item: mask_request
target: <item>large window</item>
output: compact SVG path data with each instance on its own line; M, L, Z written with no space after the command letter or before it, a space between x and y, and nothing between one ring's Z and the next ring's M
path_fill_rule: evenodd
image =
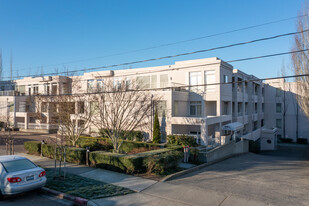
M104 80L102 79L97 79L97 91L101 92L102 90L103 92L104 86Z
M282 95L282 90L280 88L276 88L276 97L281 97Z
M168 75L167 74L163 74L161 75L160 76L160 88L163 88L168 87Z
M211 71L205 71L205 85L206 83L205 90L207 92L211 92L215 91L215 87L214 83L216 83L215 80L215 71L213 70L209 70Z
M153 88L157 88L157 75L152 75L151 78L151 83L150 87Z
M140 76L136 78L137 84L138 84L140 88L149 89L150 87L150 76Z
M281 113L282 111L282 104L280 103L276 103L276 113Z
M198 85L202 84L202 81L201 72L191 72L189 73L190 77L189 78L189 82L190 86ZM195 86L197 87L190 87L190 90L194 91L198 91L199 89L199 87Z
M280 129L282 128L282 119L276 119L276 127Z
M201 116L201 101L190 101L190 116Z
M95 91L94 88L95 90L95 86L94 83L95 85L95 80L87 80L87 92L90 93Z
M166 101L159 101L156 103L156 107L158 115L159 116L166 116L166 105L167 107Z

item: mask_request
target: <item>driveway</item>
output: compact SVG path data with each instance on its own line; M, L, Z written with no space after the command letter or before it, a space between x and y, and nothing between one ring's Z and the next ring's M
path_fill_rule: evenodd
M309 205L309 146L287 145L285 146L280 146L278 151L266 152L259 154L250 153L232 158L178 178L174 180L163 183L158 183L140 193L119 197L108 198L94 201L100 205L198 205L262 205Z

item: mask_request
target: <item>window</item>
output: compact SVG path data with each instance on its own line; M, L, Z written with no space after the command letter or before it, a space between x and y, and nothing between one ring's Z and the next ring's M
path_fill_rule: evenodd
M117 77L119 78L114 78L113 81L113 85L116 90L118 90L122 89L122 86L123 82L122 78Z
M168 87L168 75L167 74L164 74L160 75L160 88Z
M95 80L87 80L87 92L89 93L94 92L94 88L95 84L94 86Z
M190 101L190 116L201 116L201 101Z
M256 121L254 121L253 128L253 130L257 130L258 126L258 122Z
M178 116L179 112L179 101L174 101L173 108L173 114L174 116Z
M263 102L262 105L262 112L264 113L265 106Z
M91 102L90 103L90 109L92 113L95 113L99 111L99 102L95 101Z
M33 94L36 95L38 94L38 85L33 85Z
M243 108L242 110L242 103L238 103L238 116L242 116L243 115L242 112Z
M228 83L228 76L227 75L223 75L223 81L224 83Z
M150 87L153 88L157 88L157 76L156 75L152 75L151 78L151 83Z
M52 83L52 95L57 95L57 84L56 83Z
M282 119L276 119L276 127L280 129L282 128Z
M282 104L280 103L276 103L276 113L281 113L282 111Z
M190 86L198 85L202 84L201 72L191 72L190 71L189 76L190 74L189 81ZM200 89L197 87L190 87L190 90L194 91L198 91Z
M104 80L102 79L98 79L97 82L97 91L99 92L103 91L104 87Z
M259 104L255 103L255 113L258 113L258 105Z
M50 93L50 88L49 84L44 84L44 93L47 95L51 94Z
M41 111L43 112L47 112L47 102L42 102L41 107Z
M25 85L17 85L16 87L16 91L18 91L21 95L25 95Z
M265 126L264 125L264 119L261 119L261 127Z
M132 86L131 79L127 78L125 82L126 86L126 90L128 90L132 89Z
M85 111L85 107L84 102L77 102L77 109L79 114L83 114Z
M229 102L223 102L223 115L228 115L228 109L229 111L228 105L229 107Z
M137 84L138 84L140 88L149 89L150 87L150 76L141 76L136 78Z
M215 82L215 71L213 70L208 70L210 71L205 71L205 85L206 83L205 90L207 92L211 92L215 91L215 85L207 85L210 84L214 84Z
M158 114L158 116L166 116L166 101L158 101L156 105L156 109Z
M36 165L27 159L21 159L17 160L4 162L2 164L5 168L7 172L11 173L13 172L17 172L19 171L32 169L37 167Z
M281 97L282 95L282 90L280 88L276 88L276 97Z

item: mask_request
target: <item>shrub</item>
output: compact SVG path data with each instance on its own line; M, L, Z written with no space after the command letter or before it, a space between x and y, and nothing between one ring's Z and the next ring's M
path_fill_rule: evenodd
M288 143L294 142L293 141L293 139L289 138L280 138L281 142Z
M92 166L95 166L101 168L130 173L146 172L146 166L144 163L145 158L148 158L153 156L159 154L165 153L171 151L171 149L159 149L141 153L128 155L116 153L106 152L100 151L90 152L89 159Z
M154 118L153 131L153 137L152 142L155 143L160 143L161 141L160 123L159 122L157 111L156 110Z
M82 148L68 147L66 147L66 161L68 162L80 164L85 164L85 162L86 150ZM44 157L46 157L54 159L55 155L55 145L49 144L45 144L43 145L42 146L42 152ZM60 152L58 147L56 156L57 160L60 160ZM63 158L62 159L63 161Z
M25 150L27 150L29 154L40 154L41 152L41 142L37 141L27 141L29 142L24 142L24 146Z
M302 144L307 144L307 141L309 141L305 138L297 138L297 143Z
M130 131L132 132L128 132L125 136L124 132L122 132L123 134L121 135L121 139L125 140L138 141L142 141L143 137L143 132L141 131ZM100 136L103 138L109 138L106 134L108 133L108 129L101 129L99 132Z
M183 153L179 151L170 151L166 153L153 155L144 159L143 163L145 166L148 174L151 173L160 174L158 175L163 175L167 173L169 169L174 169L178 167L178 164L181 159L182 159L183 155Z
M178 145L194 147L198 146L198 144L196 142L195 138L193 136L181 135L169 135L167 136L168 142L169 144Z
M90 150L93 151L101 150L108 151L112 149L113 148L110 139L106 138L102 138L84 137L80 137L78 141L77 142L77 146L83 148L90 147ZM144 147L148 149L148 150L153 147L158 147L161 145L156 144L141 142L124 140L120 148L121 153L130 153L133 149L138 148Z

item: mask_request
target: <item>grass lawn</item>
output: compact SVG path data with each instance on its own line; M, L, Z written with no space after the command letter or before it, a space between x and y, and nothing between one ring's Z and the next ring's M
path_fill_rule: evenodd
M133 193L133 191L125 188L105 183L97 181L91 179L76 175L72 174L66 174L66 179L64 180L59 178L53 179L54 169L46 169L46 174L47 180L46 187L57 191L84 198L89 199L95 199L128 194Z

